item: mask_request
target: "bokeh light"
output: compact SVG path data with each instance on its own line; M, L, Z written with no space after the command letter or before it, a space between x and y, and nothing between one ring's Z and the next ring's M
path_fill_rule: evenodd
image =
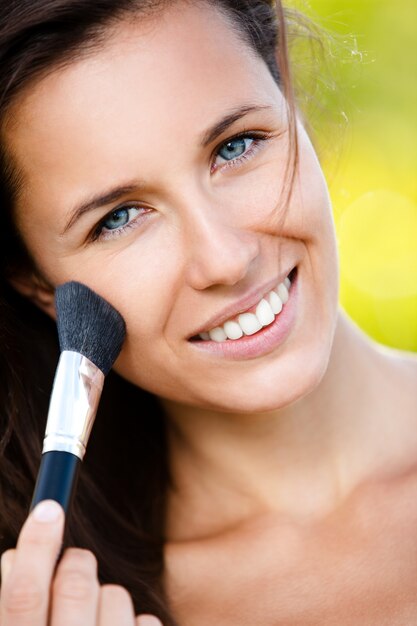
M346 311L368 334L381 343L405 350L417 351L417 32L417 1L409 0L310 0L290 3L325 28L328 34L323 45L325 71L316 78L315 105L307 107L307 114L317 138L319 155L328 181L333 203L341 265L341 284L340 301ZM294 54L299 68L304 57L299 51Z

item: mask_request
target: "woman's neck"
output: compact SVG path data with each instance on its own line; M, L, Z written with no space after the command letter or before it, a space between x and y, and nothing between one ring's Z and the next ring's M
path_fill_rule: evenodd
M395 450L403 436L398 421L393 429L393 412L397 405L397 389L395 358L372 341L340 310L328 367L324 376L314 391L288 406L275 411L257 415L221 413L162 401L168 417L168 438L171 470L175 487L169 494L168 505L167 538L173 540L193 539L222 531L252 517L273 512L301 520L321 517L334 510L363 481L387 470L387 458L395 461L389 450ZM417 451L417 440L410 443Z

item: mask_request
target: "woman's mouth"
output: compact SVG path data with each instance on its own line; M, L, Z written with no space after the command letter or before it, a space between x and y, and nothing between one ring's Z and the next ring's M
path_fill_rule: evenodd
M239 314L236 319L227 320L222 326L218 326L209 331L207 335L203 333L190 339L189 345L192 349L215 358L223 358L235 360L245 360L252 359L269 354L284 343L294 326L298 311L298 300L299 282L297 268L294 268L285 280L274 289L266 294L262 300L250 310Z
M190 341L213 341L217 343L228 341L236 341L245 336L251 336L272 324L285 308L289 298L289 291L297 273L297 267L295 267L284 280L262 298L259 303L252 307L248 310L226 321L223 325L215 327L207 332L204 332L191 338Z

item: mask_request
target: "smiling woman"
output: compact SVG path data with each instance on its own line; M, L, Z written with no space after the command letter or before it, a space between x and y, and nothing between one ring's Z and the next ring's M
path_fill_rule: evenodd
M25 619L35 626L80 624L106 626L154 623L157 615L166 626L227 626L323 623L412 624L417 617L415 590L417 546L416 400L417 362L412 356L382 348L362 334L338 306L338 254L328 190L316 154L297 112L291 90L284 13L280 4L264 1L188 0L18 0L11 9L0 8L1 180L2 239L0 393L1 400L0 527L3 557L0 617L3 626L15 626ZM55 573L53 564L61 541L62 516L46 506L25 522L38 465L48 398L57 356L54 289L70 279L85 283L119 310L126 322L126 340L106 385L81 477L73 512L66 524L65 553Z

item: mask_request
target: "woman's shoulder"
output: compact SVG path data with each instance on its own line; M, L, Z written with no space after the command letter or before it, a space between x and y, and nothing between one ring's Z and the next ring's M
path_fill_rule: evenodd
M379 344L376 344L377 350L381 357L385 359L388 364L395 370L407 376L414 377L415 382L417 375L417 352L403 350Z
M409 472L417 474L417 354L383 346L377 346L379 372L378 383L374 390L376 395L375 404L377 411L372 422L375 434L376 440L380 445L380 457L384 462L386 475L394 478L398 475L402 476Z
M376 345L376 350L379 366L383 374L382 379L385 383L384 387L381 391L382 395L387 394L387 401L393 400L394 404L398 402L398 409L406 410L411 416L417 418L417 353L397 349L377 344Z

